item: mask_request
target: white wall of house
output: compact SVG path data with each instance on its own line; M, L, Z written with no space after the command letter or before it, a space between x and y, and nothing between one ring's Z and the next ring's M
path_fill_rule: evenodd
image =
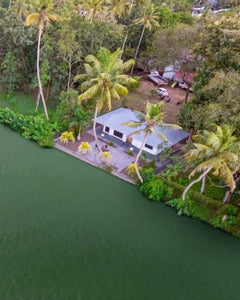
M114 138L119 138L117 139L124 141L122 142L126 142L127 138L127 136L123 134L123 136L124 137L120 138L114 135L114 129L110 128L108 133L106 130L106 126L104 126L103 131L110 135L116 137Z
M143 150L148 153L155 155L161 152L158 148L154 147L152 148L154 149L151 149L144 147ZM140 149L142 145L142 142L134 138L133 137L132 144L133 145L138 148Z
M114 129L110 128L109 127L109 132L106 131L106 126L104 126L103 131L108 134L125 142L127 141L127 135L124 135L124 133L122 138L120 138L114 135ZM151 149L144 147L143 149L144 151L153 155L156 155L160 153L161 151L161 149L156 148L158 147L153 147L153 149ZM139 149L141 148L142 144L142 142L133 137L132 141L132 145ZM129 144L129 149L131 146L131 144Z

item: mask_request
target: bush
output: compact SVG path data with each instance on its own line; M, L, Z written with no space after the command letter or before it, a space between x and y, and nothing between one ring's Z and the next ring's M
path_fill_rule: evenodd
M143 182L143 184L139 188L141 192L151 200L156 201L163 201L165 197L166 198L170 198L172 194L172 188L166 185L165 184L160 178L155 177L154 179L150 180L147 182Z
M128 175L135 180L139 179L138 178L137 173L136 175L136 170L134 164L135 163L130 163L127 168ZM139 172L141 173L142 169L141 167L138 167Z
M111 141L109 141L108 145L110 146L114 146L114 143Z
M138 186L140 191L151 200L160 201L164 201L172 207L177 209L179 215L185 214L194 218L198 218L203 221L215 227L220 228L230 233L239 238L240 238L240 216L239 207L229 204L224 204L221 202L205 196L200 193L193 190L189 190L186 200L182 200L181 198L184 188L185 187L160 175L155 175L152 169L144 169L140 172L143 179L143 185L138 181Z
M144 168L149 169L155 169L156 161L157 160L153 160L149 162L145 162L144 164Z
M60 98L60 103L57 107L55 116L61 126L61 130L65 131L69 129L69 125L75 118L75 112L78 107L78 102L77 100L78 96L78 92L72 89L70 89L70 90L66 92L64 91L61 93Z
M128 155L133 156L133 152L131 150L127 152Z
M219 215L223 215L227 214L228 215L236 215L238 211L238 208L230 204L225 204L227 205L221 206L223 207L219 209L217 213Z
M55 124L52 124L45 120L45 118L39 115L35 116L25 116L21 114L16 114L8 108L0 108L0 123L4 123L9 125L13 129L17 131L24 137L27 139L31 139L36 141L41 147L54 147L53 138L53 133L54 135L53 129L55 128Z
M137 81L134 83L128 84L125 86L129 89L127 90L132 90L138 88L140 85L141 76L133 76L133 80L134 79Z
M188 199L184 200L183 200L180 198L176 199L174 199L167 202L167 204L174 208L176 208L178 212L178 215L180 215L184 214L188 216L192 216L193 214L193 208L194 202Z
M38 142L38 144L40 147L47 148L53 148L54 146L54 142L52 137L48 136L43 136L43 138L42 136Z

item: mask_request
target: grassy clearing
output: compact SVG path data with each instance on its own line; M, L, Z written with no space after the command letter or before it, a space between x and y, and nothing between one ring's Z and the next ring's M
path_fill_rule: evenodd
M222 201L226 191L226 189L224 188L218 187L223 185L220 180L215 177L209 177L209 175L206 179L206 184L205 191L204 195L208 197L218 201ZM191 181L199 177L198 176L198 175L195 176L189 180L187 175L183 175L176 181L180 184L181 184L186 187ZM201 182L198 182L191 187L191 190L193 190L197 192L200 192L201 188Z
M36 114L35 110L36 104L36 99L30 96L25 95L21 93L18 93L14 94L12 98L10 99L7 98L7 94L3 93L0 93L0 107L4 108L7 107L16 113L20 113L24 115ZM44 114L44 110L41 102L40 102L37 114ZM54 111L48 107L48 111L50 116L52 115Z
M21 94L20 93L14 94L12 98L11 99L7 99L7 95L3 93L0 93L0 107L4 107L2 108L8 107L13 111L16 113L20 113L26 115L34 112L35 110L35 99L32 98L32 97ZM43 111L42 107L40 105L39 110L39 112L42 113Z

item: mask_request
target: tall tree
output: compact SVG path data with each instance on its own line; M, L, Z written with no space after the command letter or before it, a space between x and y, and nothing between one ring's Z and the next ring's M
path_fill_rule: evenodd
M192 138L197 142L194 144L195 148L190 150L186 155L187 162L197 161L197 165L190 174L189 177L193 176L199 172L203 172L197 179L192 181L185 189L182 196L183 200L185 200L186 192L190 189L192 185L202 180L201 193L203 193L205 188L206 175L212 171L212 175L219 177L224 180L225 184L229 187L230 191L233 192L236 186L234 178L234 174L239 171L240 167L240 143L234 135L234 129L226 125L218 126L214 132L206 131L200 132ZM227 196L223 199L226 203ZM227 195L230 193L227 190Z
M164 115L162 111L164 104L163 102L158 103L156 104L152 104L148 102L147 101L146 110L146 114L140 113L141 112L136 112L136 116L138 120L139 121L131 122L124 123L122 124L132 128L137 128L140 126L144 126L144 128L139 130L135 130L134 134L139 134L140 132L144 132L144 138L140 149L137 155L134 164L137 176L142 183L143 181L138 168L138 162L142 152L147 140L147 138L150 134L155 132L156 129L155 126L158 126L164 129L164 128L169 129L169 128L174 129L180 128L179 126L171 124L167 124L163 123ZM158 134L159 138L167 142L168 140L165 136L158 131L156 133Z
M94 136L99 149L100 149L96 132L96 122L97 116L104 106L107 106L110 111L112 99L120 99L120 95L126 96L128 93L127 85L133 83L137 83L134 79L127 75L122 74L126 71L134 64L134 60L129 60L125 63L120 59L120 55L121 51L120 49L112 53L106 48L101 48L98 53L96 57L92 55L88 55L85 59L85 66L86 74L82 74L75 77L84 81L81 85L81 90L83 93L79 95L78 99L81 104L81 100L86 100L91 99L95 101L95 108L93 128Z
M135 62L136 61L141 43L144 35L145 29L151 30L154 27L158 27L159 25L158 21L157 21L159 18L160 17L156 14L154 4L150 1L152 0L146 0L144 4L145 5L142 5L140 10L141 12L141 17L135 20L134 23L137 25L141 25L143 26L142 30L136 50L134 58ZM134 66L132 66L131 71L131 75L133 74Z
M37 13L33 13L27 16L24 25L27 26L37 26L38 28L38 36L37 57L37 74L39 89L44 109L44 110L47 120L49 120L49 118L45 100L43 92L41 80L40 75L40 54L41 38L43 33L44 27L48 26L51 20L52 21L60 21L61 17L55 14L52 14L48 12L46 6L43 6L39 12Z
M97 19L104 20L104 19L108 13L107 7L105 4L105 0L85 0L80 2L82 2L82 9L86 11L86 18L92 23L95 18Z

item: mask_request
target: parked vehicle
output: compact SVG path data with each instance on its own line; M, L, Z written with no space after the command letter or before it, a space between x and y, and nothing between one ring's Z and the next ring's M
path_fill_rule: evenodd
M161 99L165 99L163 98L168 97L168 91L164 88L160 88L162 87L156 89L156 93L161 96Z
M178 83L178 86L183 89L187 90L188 89L188 85L185 83ZM189 90L191 92L193 92L193 88L191 86Z

